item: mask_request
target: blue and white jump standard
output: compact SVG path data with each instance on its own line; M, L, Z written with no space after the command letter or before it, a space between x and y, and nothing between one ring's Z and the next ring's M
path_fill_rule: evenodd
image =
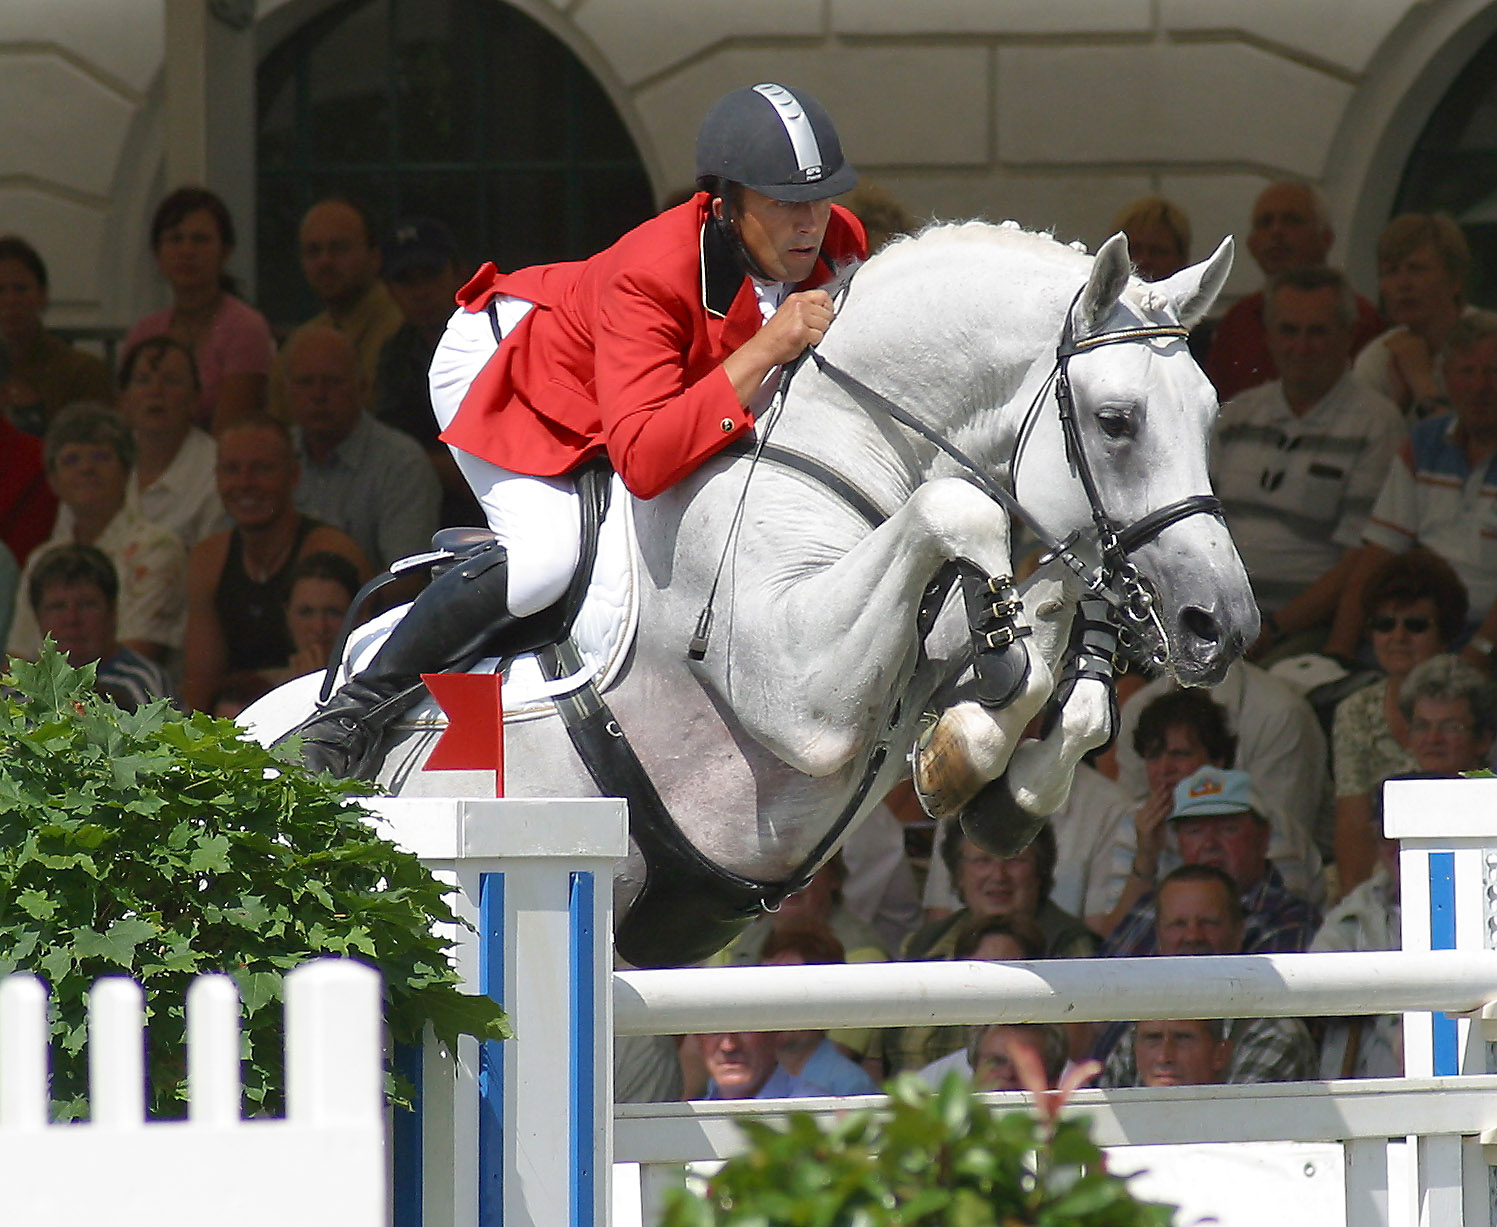
M589 1227L606 1222L612 1178L612 883L617 864L628 853L625 802L610 799L564 800L375 798L366 802L388 825L387 834L456 888L453 910L474 929L453 932L456 963L466 982L503 1004L515 1030L512 1041L480 1045L465 1038L454 1058L429 1042L422 1075L423 1138L420 1189L396 1189L396 1218L400 1223L495 1227Z

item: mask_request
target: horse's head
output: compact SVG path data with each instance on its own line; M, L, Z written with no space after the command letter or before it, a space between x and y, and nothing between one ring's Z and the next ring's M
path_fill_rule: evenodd
M1146 583L1133 594L1143 649L1156 655L1183 683L1215 682L1258 634L1258 613L1244 568L1209 495L1208 450L1217 404L1214 391L1188 351L1183 333L1202 318L1224 283L1233 257L1230 237L1208 259L1156 284L1145 284L1132 277L1125 236L1117 233L1098 250L1086 282L1071 304L1058 348L1053 388L1040 398L1033 423L1016 447L1013 478L1019 500L1058 538L1078 529L1096 541L1099 514L1116 531L1119 547L1111 559L1127 576L1130 563ZM1074 480L1055 480L1069 469ZM1069 412L1074 431L1062 420Z

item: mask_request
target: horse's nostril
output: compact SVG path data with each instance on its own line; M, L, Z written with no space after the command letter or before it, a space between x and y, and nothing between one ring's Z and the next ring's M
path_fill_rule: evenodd
M1219 642L1221 637L1221 627L1215 616L1203 609L1194 606L1183 609L1180 618L1181 626L1186 633L1208 643L1215 644Z

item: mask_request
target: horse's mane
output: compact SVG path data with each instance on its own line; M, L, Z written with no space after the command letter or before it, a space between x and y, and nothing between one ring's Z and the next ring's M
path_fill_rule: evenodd
M933 221L913 233L897 237L869 259L868 264L900 260L919 253L928 254L952 245L969 246L973 245L994 246L1012 253L1072 260L1088 253L1082 243L1064 244L1048 231L1029 231L1013 220L995 224L981 219L969 219L964 221L947 222Z
M1078 268L1092 256L1084 243L1077 241L1066 243L1045 230L1029 231L1013 220L994 223L981 219L969 219L961 221L932 221L914 232L896 237L861 264L841 270L829 288L834 293L848 282L859 267L891 268L910 259L926 259L952 248L977 249L1020 260L1029 259L1059 267ZM1125 300L1144 312L1168 310L1170 305L1149 284L1135 280L1124 291Z

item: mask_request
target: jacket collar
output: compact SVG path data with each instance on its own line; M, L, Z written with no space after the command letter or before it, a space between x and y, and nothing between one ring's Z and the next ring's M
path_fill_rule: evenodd
M745 279L745 275L732 244L719 226L713 224L709 213L703 220L699 236L702 303L708 314L720 319L726 316Z

